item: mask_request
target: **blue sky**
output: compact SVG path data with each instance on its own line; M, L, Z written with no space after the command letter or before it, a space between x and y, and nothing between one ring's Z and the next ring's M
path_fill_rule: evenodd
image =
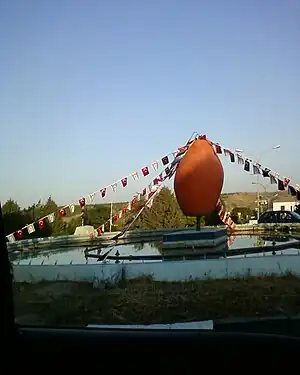
M68 0L2 0L0 7L0 45L2 51L0 65L0 119L2 138L0 154L1 180L0 200L4 201L11 197L26 206L51 194L58 203L69 203L118 179L173 150L187 140L192 132L206 133L209 138L231 148L242 148L253 157L279 143L282 149L261 155L263 162L280 173L292 177L294 182L300 182L299 162L297 158L300 135L300 22L300 2L289 0L150 0L90 0L86 1ZM224 191L253 191L252 179L238 166L232 166L224 160L225 180ZM120 200L129 199L132 193L143 187L143 182L139 180L108 199Z

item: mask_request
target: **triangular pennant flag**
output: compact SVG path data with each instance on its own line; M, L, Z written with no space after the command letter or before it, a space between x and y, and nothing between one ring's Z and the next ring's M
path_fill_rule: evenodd
M55 219L55 215L56 214L52 213L48 215L47 218L49 222L49 223L53 223Z
M238 154L237 153L238 164L242 164L240 165L244 164L244 160L242 156Z
M151 199L146 205L146 207L150 209L152 207L153 203L153 199Z
M277 184L277 179L276 181L275 175L274 177L271 173L270 176L270 183L273 184Z
M83 208L84 207L86 203L85 198L81 198L79 201L80 208Z
M141 168L143 169L141 170L144 177L147 177L145 176L149 175L149 168L147 167L143 167L145 168Z
M115 192L117 191L117 183L115 183L111 185L111 187L114 193Z
M14 235L12 234L11 234L7 236L8 241L11 243L15 242L16 240Z
M122 186L125 187L127 186L127 177L126 177L122 179L121 180Z
M285 190L284 183L282 180L278 179L278 190L281 191Z
M284 177L284 187L286 188L288 185L290 181L290 178Z
M161 159L162 163L164 166L168 164L169 163L169 159L168 156L166 156Z
M138 172L134 172L133 174L132 172L132 176L134 180L138 179Z
M30 234L35 232L35 228L33 223L32 223L28 225L27 228L28 233Z
M106 188L102 188L100 191L100 194L102 198L104 198L106 194Z
M296 191L294 187L290 185L288 187L288 193L292 196L296 196Z
M69 208L72 215L75 211L75 203L74 205L73 203L69 205Z
M158 169L158 165L159 167L158 162L159 161L155 161L152 163L152 167L154 171L157 171Z
M88 196L90 196L90 201L93 202L95 197L95 193L92 193Z
M250 171L250 162L247 160L245 160L244 166L244 170L248 172Z
M38 222L39 229L43 229L45 225L45 223L43 219L40 219Z
M253 165L253 174L256 175L260 174L260 170L257 165Z
M266 168L263 170L262 169L262 173L263 177L270 177L270 169Z
M230 152L230 160L233 164L235 161L235 157L234 153Z
M179 153L186 152L189 147L186 145L184 146L182 146L178 148L177 152Z
M214 144L215 148L217 154L222 154L222 149L220 145L218 144Z

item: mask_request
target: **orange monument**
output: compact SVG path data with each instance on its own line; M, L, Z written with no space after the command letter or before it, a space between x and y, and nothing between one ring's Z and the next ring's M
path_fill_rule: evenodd
M174 181L174 189L178 203L183 213L187 216L200 216L212 213L215 208L223 187L224 173L222 165L217 155L211 142L204 137L194 141L181 161L177 168Z

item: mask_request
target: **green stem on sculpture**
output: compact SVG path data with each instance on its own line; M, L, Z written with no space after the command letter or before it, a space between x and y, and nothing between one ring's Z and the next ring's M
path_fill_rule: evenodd
M202 217L198 216L195 218L197 219L196 224L196 230L199 231L200 231L200 218Z

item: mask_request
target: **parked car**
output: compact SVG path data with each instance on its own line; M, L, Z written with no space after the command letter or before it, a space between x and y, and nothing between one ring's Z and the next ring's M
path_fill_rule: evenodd
M274 224L278 223L278 224L282 223L287 224L300 223L300 216L298 213L291 211L267 211L261 215L258 221L259 225L261 223L267 223Z

